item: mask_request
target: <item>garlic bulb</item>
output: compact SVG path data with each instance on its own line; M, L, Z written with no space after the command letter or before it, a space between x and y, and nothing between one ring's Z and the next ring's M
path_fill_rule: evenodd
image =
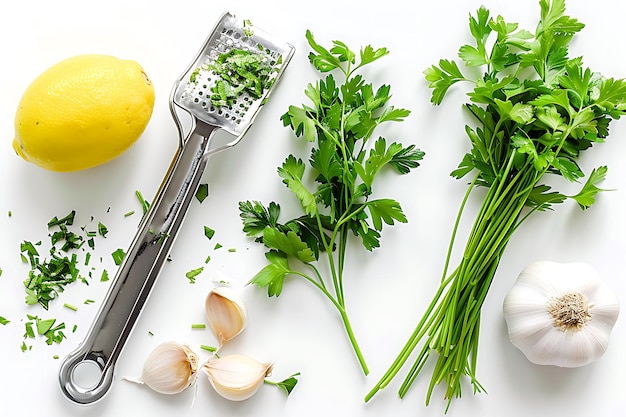
M227 341L235 337L245 328L247 316L246 308L243 299L235 291L228 287L217 287L210 291L205 300L205 309L207 318L211 328L218 339L220 347Z
M198 356L186 345L179 344L175 342L164 342L156 347L150 354L145 361L142 374L140 378L124 378L128 381L143 384L160 393L165 394L176 394L181 392L195 383L197 378L198 362Z
M559 263L547 261L538 261L525 268L504 300L503 309L511 342L532 362L541 365L551 365L563 367L579 367L599 359L607 350L610 334L619 314L619 303L614 292L602 282L596 270L591 266L582 262L566 263Z
M273 365L270 363L261 363L247 356L239 355L229 355L221 357L215 357L206 362L202 368L206 373L213 388L223 397L229 400L236 401L246 400L255 394L264 381L266 376L270 376Z

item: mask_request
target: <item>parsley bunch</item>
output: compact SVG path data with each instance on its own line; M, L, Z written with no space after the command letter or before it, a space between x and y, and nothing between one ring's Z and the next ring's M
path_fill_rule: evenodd
M239 206L244 232L266 246L270 250L265 254L269 263L251 279L251 283L267 288L269 296L280 296L286 276L298 276L307 280L327 297L339 312L349 338L364 373L368 374L368 369L352 329L347 313L343 282L347 248L353 234L368 252L379 247L383 226L407 221L399 203L389 198L371 198L375 178L382 169L390 168L404 175L417 166L425 154L413 145L405 147L382 137L374 138L374 132L382 123L403 121L409 114L409 110L396 108L388 104L390 97L390 85L384 85L376 90L356 71L388 54L387 48L374 49L370 46L363 47L358 55L342 42L334 41L330 51L316 43L311 32L307 30L306 37L312 50L308 58L317 71L328 74L325 78L307 86L305 93L311 104L291 107L281 118L285 126L292 128L296 135L312 145L308 163L291 154L277 170L283 182L297 197L304 212L301 216L279 223L280 205L272 201L267 207L257 201L240 202ZM321 262L326 262L331 277L324 277L317 266Z
M476 45L463 45L458 54L467 67L480 67L483 71L482 77L474 80L465 76L455 61L444 59L424 72L432 90L432 102L439 105L450 87L458 82L470 82L474 87L468 94L470 102L464 106L474 118L475 126L464 126L472 147L451 175L458 179L473 175L457 217L439 289L408 341L387 372L366 397L367 401L393 379L420 343L424 342L399 391L403 397L423 368L431 353L438 354L427 394L427 405L436 384L444 383L448 408L453 398L460 397L463 377L467 375L476 393L484 390L476 377L481 308L507 245L515 231L533 213L550 209L571 198L584 210L591 206L600 190L598 183L606 177L607 169L604 165L593 170L576 194L566 195L554 190L543 182L545 173L559 176L571 182L577 182L585 176L577 162L582 152L603 141L608 135L609 122L626 113L626 81L601 76L585 67L581 58L568 58L568 46L574 35L585 26L577 20L565 15L565 0L540 0L540 20L534 33L519 29L517 24L507 22L500 16L493 18L483 6L470 18L469 26ZM458 266L449 273L449 265L457 228L470 193L479 186L487 189Z

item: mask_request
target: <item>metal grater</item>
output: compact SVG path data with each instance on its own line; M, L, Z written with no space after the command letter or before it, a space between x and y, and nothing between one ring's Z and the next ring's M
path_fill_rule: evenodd
M179 147L149 210L145 215L94 321L81 345L64 359L59 370L59 380L63 394L77 404L88 404L98 401L108 392L112 384L115 364L138 318L156 280L164 264L196 190L209 157L238 143L248 130L287 66L295 50L291 45L280 40L229 13L224 13L191 64L174 84L170 98L170 110L179 133ZM244 93L228 106L214 106L209 98L212 89L219 81L216 73L206 70L220 55L233 50L245 50L263 55L273 70L267 87L258 98ZM77 373L84 365L97 369L96 382L86 385L77 378ZM223 130L232 136L232 140L222 145L213 145L212 140L216 130ZM187 112L192 118L190 130L186 135L176 109Z

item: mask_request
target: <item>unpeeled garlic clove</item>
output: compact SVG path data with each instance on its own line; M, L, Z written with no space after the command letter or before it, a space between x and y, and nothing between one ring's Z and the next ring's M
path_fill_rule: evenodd
M176 394L181 392L195 383L197 379L198 361L198 357L188 346L174 342L164 342L156 347L150 354L145 361L142 374L140 378L124 378L129 381L146 385L155 391L164 394Z
M238 293L228 287L217 287L210 291L206 298L205 305L206 315L211 328L218 339L219 344L221 347L224 343L238 335L245 327L247 319L247 311L243 300Z
M230 355L221 357L215 357L206 362L202 368L206 373L213 388L223 397L232 401L242 401L247 399L254 395L263 383L266 377L270 375L273 367L272 363L263 363L244 355Z

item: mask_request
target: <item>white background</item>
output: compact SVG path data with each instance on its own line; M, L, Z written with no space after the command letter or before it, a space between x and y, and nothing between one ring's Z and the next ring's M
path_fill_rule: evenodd
M169 2L114 0L95 3L65 0L39 1L0 4L0 36L3 56L0 75L0 315L12 321L0 329L0 398L3 408L27 416L154 416L162 415L315 416L327 414L353 416L441 416L445 407L442 390L437 388L430 407L424 407L428 368L402 401L396 395L400 378L366 405L362 399L398 353L433 294L440 275L453 220L466 185L449 177L467 149L462 108L465 91L458 87L438 109L431 106L422 71L442 58L455 58L459 45L470 41L466 20L481 4L532 31L539 15L538 1L431 1L407 8L409 2L267 1L216 2L184 0ZM152 198L173 156L178 138L168 110L169 89L190 61L225 8L293 44L298 49L281 83L241 145L212 159L202 181L210 185L210 197L201 204L194 200L167 264L118 363L113 389L100 403L82 408L63 398L56 381L60 359L80 343L97 310L109 283L73 284L47 312L36 306L25 306L22 282L29 268L20 261L19 246L23 240L48 242L46 222L76 209L76 224L93 228L100 220L110 231L106 239L98 239L92 261L97 278L102 269L116 270L109 253L129 245L141 216L135 189ZM304 87L319 77L307 61L306 29L311 29L321 45L339 39L357 50L366 44L388 47L392 53L369 68L365 76L376 85L391 83L393 105L413 111L405 123L390 125L380 132L392 140L415 144L427 153L421 167L405 177L384 175L375 190L382 196L399 199L410 222L384 230L381 248L369 254L356 245L346 264L346 290L349 314L372 373L362 376L335 310L314 288L299 279L288 279L281 297L269 299L263 289L243 285L264 265L263 248L243 235L236 205L241 200L279 201L288 212L296 204L276 174L276 168L290 152L306 159L308 151L279 120L289 105L305 103ZM527 416L531 415L616 417L625 415L626 329L622 318L618 321L605 357L588 367L573 369L533 366L509 343L501 311L502 300L521 269L535 260L584 261L596 267L622 300L626 300L623 265L626 241L624 237L626 124L614 121L607 143L590 150L580 161L586 172L604 163L610 167L604 187L616 190L601 195L593 208L582 213L572 201L532 218L512 239L483 309L478 377L489 393L473 396L469 387L449 411L448 416ZM142 138L127 152L109 164L79 173L51 173L22 161L11 150L14 111L24 89L42 70L63 59L82 53L104 53L138 61L153 80L157 97L153 116ZM164 396L120 379L138 375L148 353L161 341L174 340L197 347L216 343L210 330L191 330L190 324L204 322L203 300L215 280L227 279L243 294L249 309L249 327L221 353L245 353L260 360L275 361L273 379L279 380L297 371L303 375L290 397L267 384L247 402L231 403L216 395L201 374L195 401L193 389L177 396ZM620 32L626 18L626 3L615 0L569 0L568 13L588 25L573 42L571 56L584 55L587 66L608 76L626 77L626 64ZM68 325L67 338L60 345L47 346L42 338L27 342L33 346L29 352L21 352L26 314L54 317ZM192 286L184 273L203 264L209 254L213 258ZM462 225L459 250L479 199L477 194ZM202 232L205 225L217 230L210 242ZM62 307L63 302L79 306L77 313ZM84 306L86 297L97 301Z

